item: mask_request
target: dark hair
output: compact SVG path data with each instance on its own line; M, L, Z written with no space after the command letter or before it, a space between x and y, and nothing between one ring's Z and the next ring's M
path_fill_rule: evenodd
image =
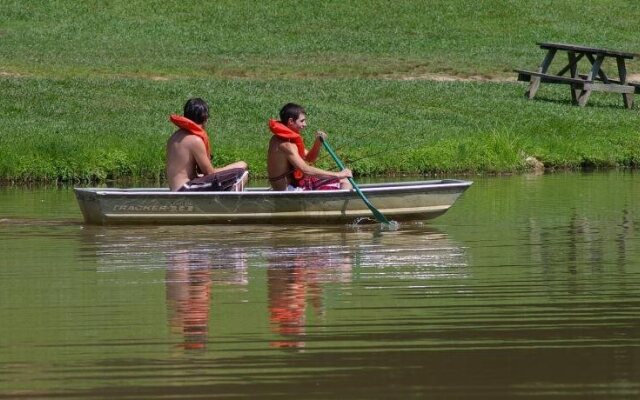
M298 119L301 114L306 114L305 109L301 106L294 103L288 103L282 107L279 114L281 123L286 124L291 117L294 121Z
M209 117L208 104L203 99L199 98L190 98L186 103L184 107L184 117L189 119L198 124L202 124L207 121Z

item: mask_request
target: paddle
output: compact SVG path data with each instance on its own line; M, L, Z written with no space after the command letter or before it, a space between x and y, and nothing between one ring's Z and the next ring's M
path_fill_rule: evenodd
M374 207L362 192L356 183L353 178L347 178L359 196L365 204L371 211L377 221L386 225L390 225L390 223L382 213ZM336 163L341 170L345 169L344 165L334 152L332 148L322 136L319 137L324 147Z

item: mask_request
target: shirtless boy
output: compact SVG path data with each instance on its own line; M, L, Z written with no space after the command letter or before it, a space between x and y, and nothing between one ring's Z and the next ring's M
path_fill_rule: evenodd
M351 169L346 169L336 172L319 169L310 165L316 160L322 144L320 138L326 139L327 134L321 131L316 132L316 138L310 151L305 148L301 133L306 127L306 114L304 108L294 103L288 103L280 110L280 121L271 119L268 124L273 135L270 140L268 150L267 169L271 186L275 190L281 191L288 190L324 190L351 189L352 187L348 179L352 177Z
M239 161L220 168L214 168L210 162L211 153L209 139L204 128L209 117L208 106L206 102L199 98L192 98L187 101L184 107L184 116L170 115L170 121L180 128L168 139L166 147L166 169L169 186L172 191L209 191L242 190L248 178L247 164L243 161Z

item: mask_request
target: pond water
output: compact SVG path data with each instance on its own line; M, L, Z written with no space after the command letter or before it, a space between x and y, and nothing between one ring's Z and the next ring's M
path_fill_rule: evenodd
M384 231L375 226L256 226L100 227L84 226L71 188L0 188L0 398L210 398L214 397L307 398L640 398L640 173L613 172L479 178L446 215L427 223L403 224L398 231Z

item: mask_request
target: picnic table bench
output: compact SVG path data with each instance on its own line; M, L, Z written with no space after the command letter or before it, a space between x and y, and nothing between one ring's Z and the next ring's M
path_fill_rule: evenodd
M581 106L585 106L592 91L596 91L620 93L627 108L633 108L633 95L640 92L640 83L627 82L626 61L640 56L640 54L568 44L538 42L538 46L547 51L541 65L537 71L530 71L517 69L513 71L518 72L518 81L530 82L529 87L525 95L528 99L533 99L537 92L541 83L564 84L570 85L571 89L572 103ZM566 52L567 56L567 64L555 74L549 72L549 68L556 55L559 51ZM617 66L617 78L613 79L607 75L603 69L603 64L606 59L615 59ZM580 74L578 68L578 62L585 58L590 62L591 68L587 74Z

